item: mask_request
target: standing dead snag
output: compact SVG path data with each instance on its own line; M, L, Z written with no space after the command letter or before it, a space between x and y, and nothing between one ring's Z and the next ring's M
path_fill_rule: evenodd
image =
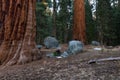
M0 61L2 65L11 65L16 64L29 62L34 60L38 59L38 51L36 47L35 40L36 26L35 9L36 4L36 0L0 0L0 21L2 25L0 25L0 42L1 40L0 49Z
M84 0L74 0L74 21L73 34L73 38L81 41L85 43L86 39L86 33L85 20L85 11L84 4Z

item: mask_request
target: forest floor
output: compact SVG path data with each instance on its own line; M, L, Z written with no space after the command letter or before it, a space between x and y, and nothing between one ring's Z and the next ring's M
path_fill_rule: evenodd
M41 60L36 61L26 64L22 65L18 65L6 67L4 68L0 68L0 80L120 80L120 62L119 60L115 61L106 61L90 64L88 64L88 62L89 60L105 58L114 57L119 57L120 55L120 47L115 47L117 48L106 50L108 49L103 50L103 52L99 51L96 51L92 49L95 47L88 45L90 46L85 46L85 48L83 52L75 55L72 55L66 58L59 58L61 59L55 58L48 58L44 56L43 57ZM42 49L40 50L44 52L43 54L45 54L45 52L51 51L53 50ZM62 45L62 49L63 51L66 49L67 45Z

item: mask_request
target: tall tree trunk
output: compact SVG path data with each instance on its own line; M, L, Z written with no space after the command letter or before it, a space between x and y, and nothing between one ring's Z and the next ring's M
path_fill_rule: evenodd
M115 37L112 36L115 36L115 33L112 32L115 31L114 27L116 27L112 25L109 23L113 23L112 19L113 21L113 15L112 17L113 13L112 12L111 13L112 9L111 5L110 0L102 0L104 1L100 0L97 0L96 9L96 18L97 28L99 33L98 37L99 35L99 39L101 43L101 45L105 44L103 45L113 45L113 43L111 42L115 41ZM111 35L108 35L109 34Z
M56 36L56 12L57 14L56 9L56 0L53 0L53 33L52 33L55 38Z
M118 0L118 6L120 9L120 0Z
M37 0L37 2L40 2L40 0Z
M85 11L84 4L84 0L74 0L74 21L73 34L73 38L81 41L85 43L86 41L86 33L85 20Z
M23 63L30 62L30 61L38 59L38 53L39 53L37 48L36 47L35 41L36 25L35 10L35 6L36 0L0 0L0 33L0 39L1 43L0 48L0 63L3 65L10 65Z

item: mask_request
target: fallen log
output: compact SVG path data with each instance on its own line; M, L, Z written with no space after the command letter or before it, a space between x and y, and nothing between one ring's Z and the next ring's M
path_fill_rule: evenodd
M95 60L97 59L88 61L88 64L91 64L99 62L108 61L115 61L120 60L120 57L113 57L115 58L111 57L109 58L105 58L99 59Z

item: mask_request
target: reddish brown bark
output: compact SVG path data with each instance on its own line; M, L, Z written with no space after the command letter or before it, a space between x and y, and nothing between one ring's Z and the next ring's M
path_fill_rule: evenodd
M73 38L81 41L85 43L86 41L86 33L85 20L85 11L84 4L84 0L74 0L74 21L73 34Z
M35 40L36 27L35 12L35 6L36 0L0 0L0 23L3 25L0 25L0 39L1 43L0 48L0 62L3 66L4 64L8 65L30 62L30 61L38 59L38 51L36 47Z

